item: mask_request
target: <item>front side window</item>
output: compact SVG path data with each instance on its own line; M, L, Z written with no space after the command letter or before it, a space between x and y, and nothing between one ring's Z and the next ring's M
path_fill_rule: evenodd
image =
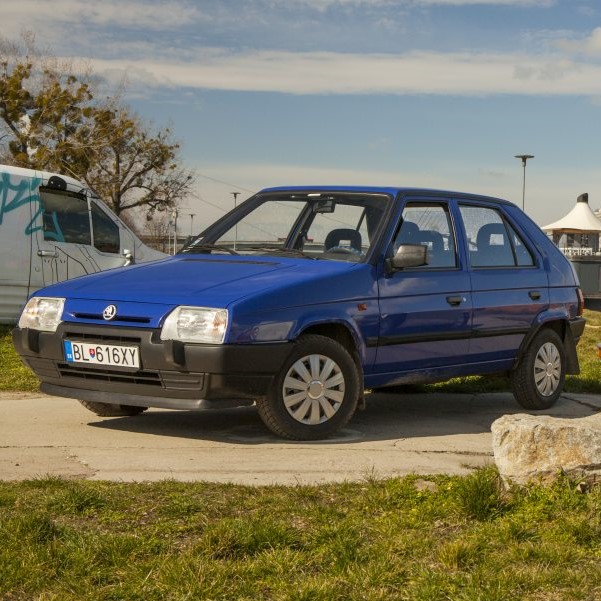
M181 251L185 253L210 252L234 252L238 254L253 254L257 255L284 254L303 256L308 258L359 262L365 258L377 236L390 200L388 196L377 194L313 192L307 193L290 193L279 195L268 194L263 197L256 197L256 205L248 212L241 206L238 210L239 218L221 230L217 224Z
M40 188L40 199L43 210L43 224L44 240L51 241L91 245L91 238L88 206L86 198L76 193Z
M427 247L427 264L421 268L445 268L456 267L457 263L454 237L449 213L447 205L443 203L408 203L403 212L401 226L394 242L395 252L401 244L419 244Z
M521 238L514 229L505 221L497 210L485 207L461 205L460 210L468 241L471 267L480 268L528 266L534 265L533 257Z
M92 211L92 222L94 245L99 251L109 253L120 253L120 247L119 226L93 201L91 205Z

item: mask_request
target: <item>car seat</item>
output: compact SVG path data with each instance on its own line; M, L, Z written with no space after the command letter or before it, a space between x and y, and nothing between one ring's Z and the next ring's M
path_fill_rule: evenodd
M476 267L491 266L514 266L515 264L513 253L504 223L493 223L484 225L479 229L476 239L477 250L471 254L472 265Z
M337 247L350 248L362 253L362 238L360 233L356 230L348 228L339 228L329 232L326 237L324 243L324 249L326 252L331 249Z

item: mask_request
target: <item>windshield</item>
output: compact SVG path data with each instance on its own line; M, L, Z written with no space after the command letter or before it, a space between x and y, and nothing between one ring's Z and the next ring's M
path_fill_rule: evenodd
M245 255L286 255L317 259L358 262L366 256L376 237L390 200L388 196L380 194L313 192L291 193L272 193L254 196L208 229L184 249L182 253L225 253Z

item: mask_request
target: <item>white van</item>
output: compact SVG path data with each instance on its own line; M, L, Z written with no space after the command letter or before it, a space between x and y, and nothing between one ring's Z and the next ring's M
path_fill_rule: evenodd
M0 323L14 323L28 296L41 287L71 278L137 262L145 262L163 258L167 255L146 247L119 218L81 182L69 177L40 171L0 165Z

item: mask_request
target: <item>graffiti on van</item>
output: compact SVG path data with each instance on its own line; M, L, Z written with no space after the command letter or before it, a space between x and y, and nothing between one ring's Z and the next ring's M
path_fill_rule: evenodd
M3 219L5 214L31 202L37 208L35 213L26 227L24 232L26 236L30 236L41 229L41 225L35 226L36 221L43 212L43 208L40 199L38 191L41 180L40 178L17 178L13 182L9 173L0 173L0 226L2 225Z

